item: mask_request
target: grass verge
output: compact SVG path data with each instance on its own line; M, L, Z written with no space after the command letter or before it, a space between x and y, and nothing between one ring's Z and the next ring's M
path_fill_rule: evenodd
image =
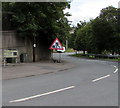
M68 48L68 50L67 48L65 52L73 52L75 51L71 48Z
M74 55L69 55L72 56L81 58L90 59L96 60L94 59L99 60L112 61L118 62L119 60L120 62L120 58L101 58L103 57L99 58L94 57L96 56L91 56L80 54L72 54Z

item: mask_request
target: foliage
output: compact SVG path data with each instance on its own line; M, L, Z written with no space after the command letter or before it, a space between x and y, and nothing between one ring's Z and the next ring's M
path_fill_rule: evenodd
M120 28L119 30L120 26L120 19L119 21L120 15L120 9L118 9L112 6L108 6L110 7L107 7L101 10L101 12L99 18L102 19L106 20L110 23L108 24L111 24L113 30L113 34L111 40L109 42L112 44L108 46L108 50L114 54L116 51L116 53L120 53L120 46L119 48L120 44L120 34L119 36L120 32Z
M111 58L113 57L102 57L102 56L98 58L98 57L92 55L84 54L74 54L70 56L72 56L82 58L92 59L96 59L108 61L114 61L118 62L120 58L115 57Z
M75 51L71 48L68 48L68 50L67 48L65 52L73 52Z
M12 12L12 15L10 19L9 18L10 23L11 21L12 29L18 30L16 31L24 33L24 35L32 36L42 36L47 37L48 40L52 40L56 37L60 37L61 41L64 38L66 38L69 32L68 32L70 27L69 27L67 18L64 16L69 16L69 14L67 13L64 14L63 10L70 7L70 4L67 2L32 2L3 2L2 4L3 8L3 12Z
M94 43L96 47L96 51L98 52L95 52L100 54L105 50L109 49L110 45L111 47L111 42L110 44L111 40L112 42L113 30L111 26L108 21L102 19L96 18L92 23L92 27L93 33Z
M81 50L85 52L86 50L89 53L94 53L99 54L107 52L114 54L114 53L119 54L120 54L120 9L115 8L111 6L110 6L101 10L101 11L100 15L96 18L92 20L89 21L91 22L82 22L78 23L74 34L73 33L70 41L75 44L72 47L77 50Z
M81 50L85 51L84 52L85 54L86 49L89 53L90 52L93 50L90 48L93 48L93 42L92 44L93 39L92 34L92 30L91 23L87 23L87 24L83 26L77 30L77 35L75 40L75 44L74 42L76 49Z
M78 44L75 44L75 41L77 34L78 29L82 28L82 26L83 26L87 23L85 22L79 21L81 22L77 23L77 27L76 28L74 27L71 28L71 30L74 30L74 33L71 34L68 39L69 43L69 47L77 50L79 49L75 46Z

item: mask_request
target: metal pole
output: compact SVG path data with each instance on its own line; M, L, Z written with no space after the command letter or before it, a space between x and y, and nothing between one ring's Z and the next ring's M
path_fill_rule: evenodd
M51 60L53 60L53 50L51 50Z
M61 53L59 53L59 62L61 62Z

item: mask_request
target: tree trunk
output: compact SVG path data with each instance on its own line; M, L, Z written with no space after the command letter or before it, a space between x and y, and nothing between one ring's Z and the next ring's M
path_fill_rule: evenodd
M114 50L112 50L112 55L114 55Z

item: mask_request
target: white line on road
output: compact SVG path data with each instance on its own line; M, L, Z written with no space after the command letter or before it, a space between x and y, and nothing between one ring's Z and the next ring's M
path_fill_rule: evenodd
M107 75L93 80L91 81L94 82L95 82L108 77L111 75Z
M113 66L115 69L114 73L116 73L118 70L117 66L113 65L110 66Z
M45 93L33 96L32 96L25 98L14 100L8 102L11 103L12 103L25 101L39 97L51 94L63 91L70 89L75 88L75 86L69 86L71 87L64 88L50 92Z

